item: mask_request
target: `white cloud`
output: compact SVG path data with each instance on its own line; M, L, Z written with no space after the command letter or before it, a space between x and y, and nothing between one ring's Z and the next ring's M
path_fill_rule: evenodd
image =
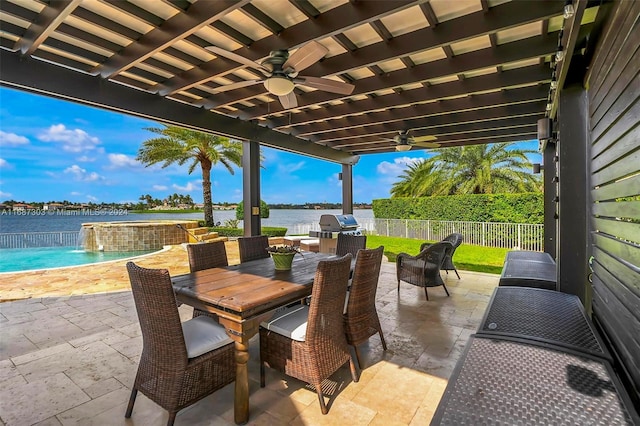
M1 158L0 159L0 169L3 168L10 168L11 166L7 161Z
M96 158L85 156L87 155L85 155L78 157L76 160L79 162L95 162L96 160Z
M7 192L0 191L0 197L7 198L13 197L12 196L12 194Z
M416 163L423 160L423 158L400 157L395 159L393 163L386 161L379 163L376 168L377 173L384 175L392 175L394 178L400 175L407 169L408 165Z
M279 173L285 173L290 174L297 171L301 169L305 166L305 162L303 161L299 161L301 162L293 163L279 163L277 167L278 167Z
M8 147L24 145L29 144L29 139L23 136L18 135L14 133L8 133L0 130L0 146Z
M73 175L75 180L80 181L90 182L95 181L102 180L103 178L95 172L88 172L84 169L77 165L74 165L64 170L64 173Z
M108 160L110 164L110 168L133 167L139 167L140 163L133 157L122 154L108 154Z
M90 201L94 202L98 201L98 198L94 196L90 195L87 195L86 198Z
M62 143L63 150L70 152L81 152L94 150L100 142L98 138L91 136L83 130L79 129L68 129L62 124L55 125L52 125L46 132L39 135L38 138L43 141L48 142L58 142Z
M82 193L76 191L72 191L70 195L77 196L82 195Z
M181 191L192 192L198 189L199 189L199 187L198 183L193 182L189 182L184 186L180 186L176 184L172 184L172 188Z
M168 187L164 185L153 185L152 189L159 191L163 191L168 189Z

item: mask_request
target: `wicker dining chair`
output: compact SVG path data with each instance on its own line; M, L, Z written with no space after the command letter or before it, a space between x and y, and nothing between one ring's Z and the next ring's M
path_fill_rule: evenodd
M378 333L380 337L383 349L387 349L375 304L376 294L384 248L381 246L375 249L361 249L357 253L351 286L348 296L347 305L344 315L347 343L354 347L359 368L362 369L362 361L358 347L372 336Z
M240 263L258 259L267 258L270 256L266 249L269 247L269 243L268 236L264 235L259 236L243 237L238 238L238 243L240 259Z
M443 286L448 297L450 295L440 274L441 267L445 254L452 249L452 244L446 240L429 245L416 256L412 256L406 253L399 253L396 259L396 268L399 294L401 280L417 286L424 287L426 299L429 300L427 287Z
M260 337L260 386L265 387L265 365L269 367L313 385L317 393L322 413L326 414L328 410L325 403L321 383L349 361L353 382L358 381L357 371L346 340L343 316L343 310L352 256L348 254L338 259L320 261L317 267L309 305L299 305L291 306L277 313L271 320L261 323L259 331Z
M143 348L125 417L130 419L138 391L169 412L168 425L173 425L178 411L198 401L235 380L235 352L233 342L226 333L224 328L206 316L201 316L181 323L169 273L166 269L145 269L129 261L126 266L128 272L143 339Z
M461 279L453 261L453 256L457 248L462 244L463 240L463 235L459 233L452 233L443 239L442 241L447 241L452 243L452 249L445 254L441 268L441 270L445 270L448 275L448 270L454 270L459 280ZM420 248L420 251L424 250L424 249L433 243L423 243Z
M190 272L194 272L206 269L228 266L228 260L224 241L217 241L213 242L205 243L186 244L190 268ZM201 315L207 315L218 322L218 317L216 314L207 312L194 307L193 316L194 318Z
M355 235L339 233L337 237L336 250L336 256L343 256L348 253L355 257L359 249L366 249L366 235Z

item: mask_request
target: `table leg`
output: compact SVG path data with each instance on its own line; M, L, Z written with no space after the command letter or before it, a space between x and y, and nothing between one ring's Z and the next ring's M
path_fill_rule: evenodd
M236 372L234 403L234 419L236 424L247 424L249 417L249 384L247 363L249 358L248 343L246 344L235 341L235 348Z

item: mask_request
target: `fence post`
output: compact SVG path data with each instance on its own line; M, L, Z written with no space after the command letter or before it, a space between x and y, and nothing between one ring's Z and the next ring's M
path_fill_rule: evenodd
M482 222L482 237L481 235L482 244L480 245L485 246L486 242L486 222Z
M408 223L409 219L405 220L405 238L409 238L409 234Z
M518 226L517 231L518 229L518 248L521 249L522 249L521 240L521 225L519 222Z
M389 219L386 219L386 232L387 236L390 236L390 234L389 230L390 226Z
M427 233L426 237L427 241L430 241L431 239L431 229L430 220L427 220Z

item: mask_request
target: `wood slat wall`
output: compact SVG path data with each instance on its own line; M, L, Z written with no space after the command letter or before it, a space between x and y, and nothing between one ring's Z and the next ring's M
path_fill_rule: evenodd
M616 355L619 369L637 403L640 399L640 27L640 2L618 1L610 16L593 60L588 80L591 136L591 194L593 202L591 213L593 268L593 316Z

